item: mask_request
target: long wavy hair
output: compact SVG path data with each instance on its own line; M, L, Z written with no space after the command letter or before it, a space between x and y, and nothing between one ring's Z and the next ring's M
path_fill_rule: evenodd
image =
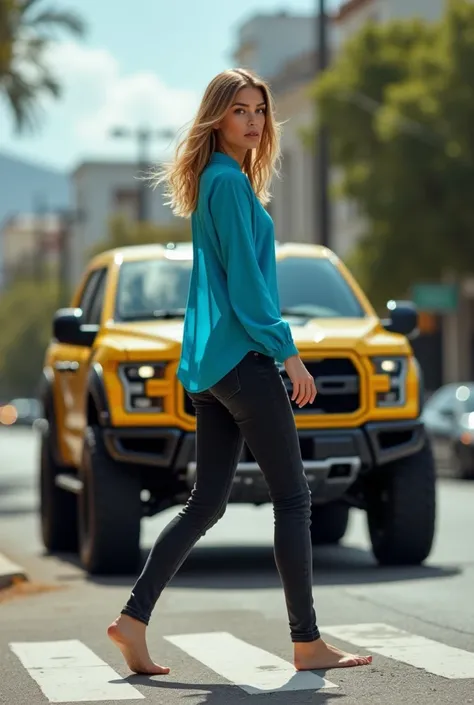
M215 127L224 117L233 104L238 91L248 86L262 90L266 106L266 118L265 125L258 148L254 151L248 150L241 168L247 175L258 198L263 205L267 205L271 198L269 191L270 181L278 172L278 163L280 156L280 143L281 125L276 121L274 101L269 86L260 78L250 71L238 68L227 70L217 75L210 83L205 92L196 116L186 136L178 145L173 161L152 174L151 178L155 186L163 182L165 186L165 196L174 213L182 217L189 217L194 211L197 204L200 175L208 163L217 145Z

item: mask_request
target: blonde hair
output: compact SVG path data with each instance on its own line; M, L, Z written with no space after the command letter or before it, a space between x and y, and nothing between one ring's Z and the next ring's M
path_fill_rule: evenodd
M165 182L165 194L168 198L167 205L171 205L173 211L177 216L188 217L196 210L200 176L216 147L215 125L222 120L232 105L239 90L246 87L258 88L262 91L266 105L266 122L260 143L254 154L248 149L242 168L247 175L258 199L265 206L270 200L269 185L273 176L278 173L277 162L280 157L280 126L275 117L274 101L269 87L264 81L252 72L242 69L229 69L217 75L210 83L205 92L196 116L186 136L177 147L174 160L152 175L155 186L162 182Z

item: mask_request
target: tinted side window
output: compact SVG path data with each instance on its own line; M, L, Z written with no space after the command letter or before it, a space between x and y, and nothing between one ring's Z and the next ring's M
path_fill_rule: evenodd
M103 269L99 270L100 274L96 285L90 309L85 322L89 324L100 325L104 303L107 278L107 269Z
M93 270L89 275L86 281L80 297L80 300L78 306L82 309L84 316L84 321L88 319L99 279L104 270Z

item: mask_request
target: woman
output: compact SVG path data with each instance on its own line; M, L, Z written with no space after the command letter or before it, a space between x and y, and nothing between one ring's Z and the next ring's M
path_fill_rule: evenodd
M283 363L293 386L292 398L301 408L316 397L315 383L299 356L288 325L281 317L278 301L273 223L263 206L269 202L268 186L279 154L279 133L269 88L252 73L239 69L222 72L209 84L190 132L178 148L175 162L157 177L166 182L174 213L192 219L194 262L184 326L183 346L178 376L192 400L196 411L196 482L189 501L158 538L120 616L108 629L109 636L119 646L132 672L166 675L170 670L152 662L144 634L157 599L199 538L224 514L244 439L265 475L274 508L275 524L275 557L285 593L296 670L302 670L367 665L372 658L348 654L322 641L317 627L312 594L312 548L310 534L311 498L303 467L293 411L275 361Z

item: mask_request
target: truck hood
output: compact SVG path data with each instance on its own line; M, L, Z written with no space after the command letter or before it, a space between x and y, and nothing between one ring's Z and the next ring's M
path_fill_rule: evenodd
M152 358L155 353L165 354L168 359L178 359L180 355L183 332L183 322L180 318L167 321L160 320L120 323L112 323L107 326L107 335L120 339L122 348L130 359L136 360Z
M302 353L310 350L319 351L339 349L348 349L364 354L406 354L410 349L408 341L402 336L388 332L381 325L378 317L352 318L324 318L310 319L294 317L286 317L291 329L294 341ZM166 353L172 360L180 357L183 332L183 319L147 321L128 323L113 323L108 328L108 333L121 338L121 345L133 359L148 358L154 352Z

